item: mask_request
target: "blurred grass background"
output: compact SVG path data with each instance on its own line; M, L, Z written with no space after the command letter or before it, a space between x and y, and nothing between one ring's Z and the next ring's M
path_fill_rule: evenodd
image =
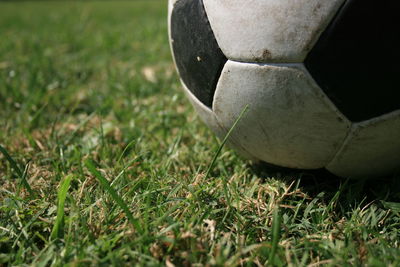
M0 2L0 145L4 148L0 154L0 265L70 265L74 266L101 265L133 265L264 266L352 266L356 265L399 266L400 185L398 177L375 181L349 181L305 173L283 174L253 167L229 149L223 149L209 178L204 175L219 145L212 133L200 122L183 94L171 59L167 34L167 1L20 1Z
M157 92L171 88L171 78L173 71L167 40L165 15L166 1L155 1L83 2L35 2L2 3L0 31L3 39L0 45L2 90L0 95L6 105L2 110L4 116L15 122L30 122L33 128L45 125L49 119L54 120L59 114L66 113L58 109L74 109L74 112L90 113L101 108L101 111L107 112L116 106L121 108L113 110L124 112L119 115L129 114L123 108L133 108L132 101L153 95ZM45 105L48 112L44 112L32 122L32 116ZM152 85L157 81L157 86Z

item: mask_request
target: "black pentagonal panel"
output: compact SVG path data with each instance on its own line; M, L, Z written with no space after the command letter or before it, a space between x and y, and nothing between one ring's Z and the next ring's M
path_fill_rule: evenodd
M218 45L208 20L203 4L202 0L178 0L175 4L171 16L171 31L172 47L177 67L180 75L183 81L188 88L201 102L210 107L212 106L213 97L218 79L224 65L227 60Z
M305 65L315 80L344 115L355 122L369 119L395 110L400 109L400 22L399 18L400 10L400 0L347 0L309 54L305 61Z

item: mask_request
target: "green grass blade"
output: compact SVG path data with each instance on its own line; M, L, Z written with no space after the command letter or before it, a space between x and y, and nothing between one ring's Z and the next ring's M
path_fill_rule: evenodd
M14 170L17 174L18 177L20 178L22 183L26 189L29 193L29 194L34 195L34 192L30 186L26 179L26 173L21 171L21 170L18 165L10 155L6 149L2 146L0 144L0 151L4 156Z
M137 141L138 140L134 139L132 140L127 144L122 152L118 158L117 162L119 163L124 156L126 152L131 146L137 142Z
M272 247L269 256L268 263L271 265L275 265L275 256L278 246L280 238L280 234L281 218L278 207L274 211L273 215L272 232Z
M9 162L11 166L15 171L20 178L22 178L23 174L21 170L18 166L18 165L9 154L7 150L2 146L0 144L0 151L4 156L8 162Z
M399 212L400 214L400 203L398 202L389 202L381 200L381 202L380 200L381 204L385 207L383 208L389 209L395 212Z
M138 220L134 218L126 203L124 201L118 194L116 190L111 186L107 179L102 176L100 172L96 169L94 165L90 160L86 160L85 165L88 169L96 178L99 182L105 191L110 194L113 199L118 205L125 213L128 219L134 227L139 233L143 233L142 228Z
M59 238L63 238L64 232L64 209L66 197L70 186L71 180L73 179L73 175L67 175L61 182L61 184L58 193L57 215L56 220L51 233L50 240L54 240Z
M208 178L209 175L214 166L217 159L223 147L227 141L229 137L235 128L238 123L242 118L248 110L248 105L246 105L243 109L234 123L228 132L225 136L221 143L212 160L206 173L205 178L205 179Z

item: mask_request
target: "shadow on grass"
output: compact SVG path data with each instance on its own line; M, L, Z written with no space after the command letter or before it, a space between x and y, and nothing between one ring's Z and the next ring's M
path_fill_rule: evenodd
M341 205L345 209L369 203L374 202L380 205L383 203L400 203L400 174L398 173L391 176L382 177L370 179L347 179L338 177L324 169L316 170L298 170L283 168L264 163L260 163L252 166L253 171L260 177L264 179L274 177L283 181L290 185L293 181L297 182L299 189L314 199L323 191L325 200L331 199L340 189L341 191L338 201Z

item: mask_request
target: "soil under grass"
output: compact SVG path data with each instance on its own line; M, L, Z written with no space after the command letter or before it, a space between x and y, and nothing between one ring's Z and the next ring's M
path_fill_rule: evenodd
M0 2L0 266L46 265L164 265L233 266L237 265L304 266L400 266L400 180L398 175L371 181L351 181L310 173L282 173L251 165L227 147L223 149L209 175L205 175L221 142L199 121L183 94L173 66L167 39L166 1L65 1Z

